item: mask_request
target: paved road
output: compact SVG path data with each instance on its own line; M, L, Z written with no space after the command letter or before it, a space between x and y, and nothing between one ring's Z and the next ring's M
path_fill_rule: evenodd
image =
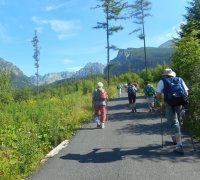
M173 152L174 146L171 142L167 124L165 119L163 119L164 131L164 146L162 149L161 145L162 139L160 133L161 126L160 125L161 120L159 112L149 113L144 98L139 96L137 99L137 113L131 113L128 107L126 94L123 94L123 97L115 99L109 102L109 120L106 124L106 129L97 129L96 124L92 122L85 125L70 141L69 145L54 157L48 160L38 171L34 173L30 180L195 180L200 179L200 155L198 143L195 143L196 151L193 151L191 140L187 134L183 134L183 140L185 147L185 156L179 156Z

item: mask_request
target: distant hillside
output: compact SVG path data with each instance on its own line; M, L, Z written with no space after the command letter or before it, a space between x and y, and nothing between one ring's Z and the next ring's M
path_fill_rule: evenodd
M13 87L15 88L19 88L27 86L28 87L33 86L34 85L30 82L28 77L23 74L23 73L18 67L11 63L1 58L0 59L0 70L2 71L6 71L10 72L11 78L11 82Z
M173 41L172 40L168 40L168 41L160 45L159 48L172 48L173 44Z
M78 71L73 74L73 77L82 77L95 74L103 74L105 66L103 64L99 63L95 62L97 63L89 63Z
M43 85L53 83L53 82L62 80L67 79L72 77L74 78L79 77L83 77L94 74L103 74L104 68L105 66L103 64L99 63L88 63L82 68L78 71L74 72L67 72L50 73L46 74L43 76L39 76L39 85ZM30 81L34 84L36 84L36 78L35 76L31 76L30 79Z
M40 75L39 78L39 85L43 85L52 83L59 80L66 79L72 77L73 73L67 72L60 72L56 73L50 73L46 74L43 76ZM30 78L29 78L33 85L34 83L36 86L37 81L36 80L36 76L30 76Z
M111 70L112 74L116 74L129 71L133 71L137 72L145 68L144 51L144 49L142 48L129 48L127 49L123 49L119 50L117 57L110 61L110 62L112 65ZM158 64L168 64L171 60L171 56L174 51L174 49L170 48L160 48L148 47L146 48L147 56L147 66L148 68L152 68L156 66Z

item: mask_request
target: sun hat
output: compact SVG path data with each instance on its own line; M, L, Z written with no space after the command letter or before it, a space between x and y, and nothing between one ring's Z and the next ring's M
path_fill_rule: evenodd
M102 82L98 82L97 86L100 88L103 87L103 83Z
M168 76L170 76L175 77L176 75L176 73L171 69L167 68L166 70L165 68L163 75Z

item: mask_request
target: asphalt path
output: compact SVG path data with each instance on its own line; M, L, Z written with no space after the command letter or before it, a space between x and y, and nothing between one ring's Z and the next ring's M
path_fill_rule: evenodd
M171 142L170 129L168 124L165 118L162 118L163 122L163 147L162 147L161 124L161 117L158 109L153 113L148 112L146 101L143 96L138 96L136 105L137 109L137 113L131 113L128 103L127 94L123 92L122 97L114 99L108 102L108 120L105 129L97 129L95 123L91 121L83 126L69 142L69 145L52 158L42 165L39 170L34 173L29 179L32 180L195 180L200 179L200 158L199 143L194 140L195 152L194 150L191 139L188 133L184 132L183 135L183 141L185 153L184 156L180 156L173 151L175 147Z

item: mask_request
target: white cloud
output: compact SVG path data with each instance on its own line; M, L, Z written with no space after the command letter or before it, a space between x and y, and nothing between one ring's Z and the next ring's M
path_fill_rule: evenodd
M66 3L63 3L55 5L48 6L44 9L47 11L51 11L59 9L68 5L69 2L64 2Z
M74 37L75 36L77 31L82 29L81 28L80 23L77 21L67 21L55 19L51 20L45 20L34 16L33 18L32 16L32 21L41 26L45 25L49 25L53 31L57 33L57 36L59 40L62 40L70 37Z
M171 28L171 32L166 34L167 37L173 38L177 38L178 37L178 33L182 30L180 29L181 25L186 23L186 21L183 21L179 23Z
M80 66L76 66L78 67L67 68L67 70L71 72L75 72L81 69L82 68L84 67Z
M69 59L64 59L64 63L67 64L74 62L73 61Z
M63 33L68 32L73 29L74 29L75 26L74 26L73 22L60 20L51 20L47 22L51 25L52 30L54 30L56 32Z

